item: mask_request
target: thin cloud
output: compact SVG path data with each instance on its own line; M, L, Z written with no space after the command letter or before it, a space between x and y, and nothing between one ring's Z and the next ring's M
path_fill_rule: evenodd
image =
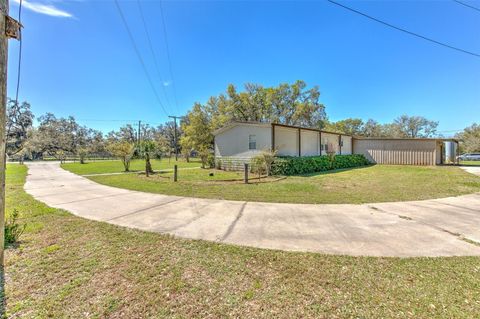
M169 81L164 81L163 84L163 86L167 87L168 86L172 83Z
M46 15L55 17L68 18L74 18L74 16L70 13L66 11L60 9L52 5L50 5L38 3L29 2L25 0L22 0L22 6L25 8L35 12L38 13ZM19 1L21 0L13 0L17 3L21 2Z

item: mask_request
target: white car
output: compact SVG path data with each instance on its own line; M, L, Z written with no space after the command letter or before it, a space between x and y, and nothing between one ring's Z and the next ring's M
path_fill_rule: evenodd
M458 159L464 161L480 161L480 153L467 153L459 156Z

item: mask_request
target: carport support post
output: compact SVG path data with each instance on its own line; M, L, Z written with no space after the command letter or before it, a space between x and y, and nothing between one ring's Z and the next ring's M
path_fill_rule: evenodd
M301 130L302 129L298 128L298 156L301 157Z
M247 184L248 184L248 169L249 165L248 163L244 163L244 183Z
M272 152L275 152L275 123L272 123L271 130L272 139L271 144L271 148Z
M343 154L342 153L342 135L339 135L339 155Z
M174 182L177 182L178 172L178 167L175 163L174 168Z
M459 143L457 140L455 143L456 144L455 157L456 165L460 165L460 161L459 156L460 156Z

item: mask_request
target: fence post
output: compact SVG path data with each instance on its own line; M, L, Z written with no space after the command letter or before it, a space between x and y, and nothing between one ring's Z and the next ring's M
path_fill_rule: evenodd
M247 184L248 184L248 169L249 165L248 163L244 163L244 183Z
M177 173L177 169L178 171L177 165L174 165L174 182L177 182L177 177L178 179Z

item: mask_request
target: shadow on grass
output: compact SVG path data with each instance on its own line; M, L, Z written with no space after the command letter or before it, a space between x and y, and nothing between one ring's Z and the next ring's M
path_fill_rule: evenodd
M460 163L459 166L464 167L480 167L480 160L478 163L474 162L464 163Z

